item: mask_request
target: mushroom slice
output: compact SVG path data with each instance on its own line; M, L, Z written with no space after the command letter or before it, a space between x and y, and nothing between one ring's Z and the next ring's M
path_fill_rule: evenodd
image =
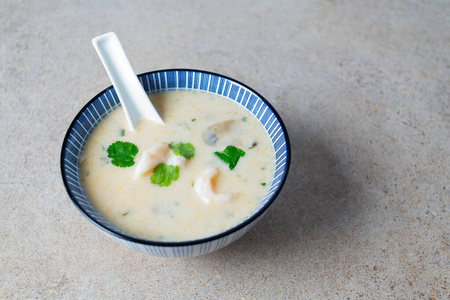
M134 173L134 178L137 178L142 175L152 170L159 164L163 162L168 158L169 154L169 149L168 144L164 143L160 143L144 151L139 161L136 166Z
M225 133L229 131L230 131L231 127L235 121L233 120L226 120L211 125L206 128L202 136L204 141L209 145L215 145L216 141Z
M230 193L223 194L219 194L214 191L213 182L214 178L218 173L218 169L213 167L206 170L203 175L195 180L194 184L194 188L200 197L204 202L209 203L212 201L221 202L229 201L232 198Z

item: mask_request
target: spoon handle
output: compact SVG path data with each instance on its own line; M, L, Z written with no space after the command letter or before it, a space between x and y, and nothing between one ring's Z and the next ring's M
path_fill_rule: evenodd
M109 76L125 112L131 132L134 132L138 120L143 119L149 119L164 125L163 121L149 99L131 66L129 61L116 34L112 32L93 38L92 42Z

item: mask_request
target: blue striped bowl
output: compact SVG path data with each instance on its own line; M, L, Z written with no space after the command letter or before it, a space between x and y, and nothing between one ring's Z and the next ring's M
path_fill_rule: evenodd
M100 216L94 209L86 197L81 185L78 167L78 161L83 144L91 131L98 122L120 104L118 97L113 87L108 88L101 92L85 105L72 122L64 139L61 155L61 169L63 181L70 198L83 215L104 233L117 242L130 248L159 257L192 257L209 253L222 248L237 240L247 232L260 220L276 198L285 182L288 172L290 161L290 147L288 135L286 128L278 114L269 102L248 86L230 78L210 72L186 69L170 69L145 73L138 76L146 92L150 93L171 90L181 89L206 91L223 96L242 105L254 115L266 129L272 141L276 156L276 167L273 182L265 198L252 215L238 225L220 234L202 239L182 242L159 242L137 238L127 234Z

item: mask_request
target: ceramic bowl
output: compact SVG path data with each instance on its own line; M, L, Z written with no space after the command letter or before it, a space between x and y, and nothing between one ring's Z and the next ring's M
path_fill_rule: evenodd
M70 198L82 214L92 223L104 233L117 242L130 248L145 253L160 257L192 257L207 254L222 248L237 240L252 228L263 216L267 210L273 203L282 189L288 173L290 161L290 147L288 135L286 128L278 114L268 101L248 86L228 77L205 71L185 69L171 69L145 73L137 76L147 93L184 89L205 91L223 96L239 104L252 113L261 123L269 135L275 150L276 164L274 176L271 187L262 202L250 217L231 229L216 235L197 240L178 242L165 242L153 241L134 237L125 233L114 225L107 221L93 209L92 205L86 197L81 184L79 175L78 162L83 144L94 127L104 117L120 104L118 97L113 87L108 88L98 94L83 107L70 125L63 142L61 156L61 169L63 181Z

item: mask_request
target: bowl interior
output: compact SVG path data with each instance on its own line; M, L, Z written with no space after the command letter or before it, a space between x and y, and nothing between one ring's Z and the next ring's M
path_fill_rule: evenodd
M150 93L180 89L199 90L209 92L223 96L243 106L259 120L269 135L275 150L276 162L274 177L270 188L264 199L252 215L237 226L219 235L207 238L212 239L220 237L241 228L262 214L270 205L276 197L284 183L289 169L290 155L289 141L286 129L281 119L273 107L257 93L245 85L225 76L203 71L184 69L180 70L163 70L137 75L146 93ZM78 159L85 140L96 124L120 104L119 99L113 87L109 87L93 98L76 116L69 128L63 143L61 158L61 170L64 183L70 197L74 203L87 218L98 227L117 237L147 244L163 245L175 243L155 242L134 238L99 215L86 197L80 181L78 167ZM201 240L186 242L180 242L174 244L190 244L203 241Z

